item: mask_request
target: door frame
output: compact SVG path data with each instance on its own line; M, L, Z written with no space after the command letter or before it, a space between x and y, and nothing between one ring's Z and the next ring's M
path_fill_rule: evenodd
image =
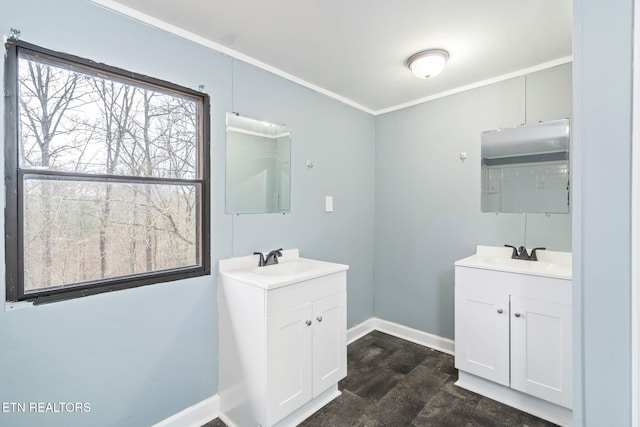
M632 425L640 425L640 285L640 119L639 115L640 109L640 1L634 0L633 66L633 93L632 116L632 181L631 186L632 192L631 223L631 291L632 295L631 306L632 359L631 364L632 373L631 384L631 393Z

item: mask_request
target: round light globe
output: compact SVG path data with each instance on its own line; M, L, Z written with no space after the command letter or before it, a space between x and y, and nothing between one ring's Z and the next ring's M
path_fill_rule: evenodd
M443 69L449 57L449 55L447 51L439 49L433 49L420 52L417 53L408 58L406 63L416 77L426 79L437 76Z

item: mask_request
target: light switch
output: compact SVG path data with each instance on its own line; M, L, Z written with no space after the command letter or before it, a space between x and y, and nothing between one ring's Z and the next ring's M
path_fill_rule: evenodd
M333 212L333 197L331 196L326 196L325 199L325 212Z

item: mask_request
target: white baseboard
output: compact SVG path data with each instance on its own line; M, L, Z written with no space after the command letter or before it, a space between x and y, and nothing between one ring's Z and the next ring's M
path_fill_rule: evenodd
M529 396L522 393L515 393L511 390L488 381L465 373L460 371L459 381L455 385L477 392L493 399L548 420L563 426L572 426L571 410ZM455 345L453 340L418 330L392 322L373 317L347 330L347 343L351 343L375 330L449 354L454 355ZM199 427L216 418L223 415L219 413L219 396L216 394L154 425L153 427ZM314 402L313 407L305 407L305 412L295 413L295 419L288 417L283 425L288 425L290 420L294 425L340 394L336 389L327 391L326 401Z
M373 317L351 328L347 332L347 343L349 344L375 330L389 334L405 340L410 341L452 355L454 354L454 344L453 340L428 333L395 323L381 319ZM153 427L199 427L220 416L219 409L219 396L216 394L154 425Z
M375 322L376 318L369 318L363 322L347 330L347 344L350 344L355 341L361 338L374 330L375 330Z
M350 343L375 330L389 334L408 341L413 342L443 352L447 354L454 355L455 345L453 340L408 327L403 325L373 317L351 328L347 332L347 343Z
M153 427L199 427L209 422L218 417L219 413L219 397L217 394L213 396L193 405L170 417L165 419L154 425Z

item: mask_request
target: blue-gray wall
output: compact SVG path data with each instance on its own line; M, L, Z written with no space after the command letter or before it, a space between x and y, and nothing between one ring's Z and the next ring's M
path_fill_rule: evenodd
M574 0L574 115L574 210L573 221L575 358L575 376L578 393L575 400L574 417L578 426L631 426L631 253L631 171L633 4L632 0L605 2L597 0Z
M0 17L0 33L8 37L10 28L20 29L22 40L194 88L202 84L211 97L212 159L212 262L215 266L213 276L132 289L8 312L0 307L0 402L90 402L92 411L87 414L13 414L0 412L0 426L149 426L218 393L216 260L260 250L297 247L304 256L349 264L348 306L350 326L373 316L373 215L374 117L300 86L206 48L103 9L86 0L27 0L2 3ZM249 117L287 124L292 130L292 214L232 216L224 213L225 112L236 111ZM325 195L334 195L335 212L324 214ZM308 171L305 163L308 158L317 166ZM4 135L4 120L0 120L0 135ZM4 277L4 263L0 263L0 277ZM0 291L4 301L4 284Z
M11 27L20 29L24 40L196 88L202 83L212 98L212 198L212 260L278 247L299 247L304 256L349 263L349 327L374 315L442 336L453 337L453 261L472 253L476 244L522 243L525 238L523 215L479 213L479 131L565 116L567 71L561 67L452 96L375 118L246 64L113 13L82 0L24 0L2 4L0 33L7 36ZM152 424L217 393L217 304L215 276L157 285L10 312L0 311L0 402L91 402L91 414L0 415L0 425L28 425L73 426L98 425L138 426ZM576 331L576 420L578 425L630 425L630 178L632 1L574 0L575 32L573 151L573 211L571 216L528 216L527 244L574 251ZM288 215L224 215L224 113L234 110L250 117L287 124L292 130L292 213ZM323 213L324 195L335 197L335 213ZM457 157L462 150L469 155L463 164ZM304 164L308 158L317 165L309 171Z
M256 250L266 251L277 248L300 248L300 256L349 264L348 281L348 327L353 326L373 316L373 259L374 237L373 233L374 161L374 117L370 115L301 87L267 72L234 60L233 110L247 116L276 123L285 123L291 130L292 143L291 164L291 214L225 216L224 229L233 231L232 252L224 255L239 256L249 254ZM334 213L325 213L325 196L334 196ZM310 170L305 164L310 159L314 166Z
M376 122L376 183L375 312L378 317L444 337L454 338L454 262L475 252L477 244L501 246L506 243L514 245L544 246L552 250L571 251L571 215L528 214L526 220L523 214L480 213L480 133L486 130L571 116L571 64L563 65L378 116ZM458 157L461 152L468 153L464 163Z

